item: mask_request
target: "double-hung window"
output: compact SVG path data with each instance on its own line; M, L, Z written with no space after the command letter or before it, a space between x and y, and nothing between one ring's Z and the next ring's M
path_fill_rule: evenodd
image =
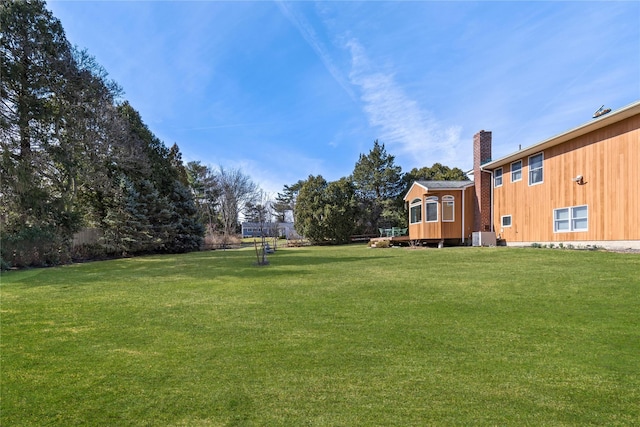
M420 198L416 198L411 201L410 206L410 222L411 224L420 223L422 220L422 202Z
M529 185L533 185L538 184L543 182L543 153L539 153L530 157L529 158Z
M522 177L522 160L519 160L511 164L511 182L521 181Z
M503 169L501 168L499 168L494 171L494 187L498 187L502 186L503 180Z
M438 198L435 196L431 196L427 198L425 203L426 217L426 222L438 222Z
M455 222L455 200L454 196L447 195L442 197L442 222Z
M588 208L587 204L582 206L579 206L555 209L554 212L554 232L563 232L588 231Z

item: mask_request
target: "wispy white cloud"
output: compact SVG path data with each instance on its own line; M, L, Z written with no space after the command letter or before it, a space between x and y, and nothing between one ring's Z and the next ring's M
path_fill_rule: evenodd
M334 40L342 41L340 48L348 51L351 59L351 69L342 71L336 64L329 50L310 22L301 14L284 2L278 0L277 4L286 18L293 23L308 44L315 52L331 75L349 95L353 99L361 103L362 110L366 115L371 126L380 130L379 139L396 153L406 158L415 166L424 166L426 161L449 163L458 161L460 127L447 127L440 124L431 112L421 107L419 103L408 95L401 85L394 80L393 74L376 70L361 44L354 38L349 38L342 34L333 36Z
M427 158L434 162L437 161L447 163L455 161L458 154L460 127L444 127L430 111L420 106L419 102L412 98L394 79L393 74L375 70L360 43L354 39L347 41L346 47L350 50L352 61L352 69L349 77L352 84L360 88L363 107L372 126L379 128L382 132L380 136L381 141L414 160L415 166L426 166L422 163Z
M357 99L352 89L337 65L334 62L331 55L312 25L308 22L302 14L298 13L285 2L277 0L276 3L285 17L296 27L305 40L318 56L328 71L335 80L352 99Z

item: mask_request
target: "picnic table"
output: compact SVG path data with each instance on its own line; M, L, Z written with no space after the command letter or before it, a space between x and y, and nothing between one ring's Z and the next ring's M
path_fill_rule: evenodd
M391 228L379 228L380 236L381 237L391 237L402 236L407 235L407 228L393 227Z

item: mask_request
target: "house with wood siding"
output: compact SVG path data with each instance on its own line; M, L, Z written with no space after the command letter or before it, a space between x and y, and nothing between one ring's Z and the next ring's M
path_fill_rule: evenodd
M409 211L409 239L416 241L421 241L427 243L444 242L457 243L465 243L465 239L470 236L473 229L475 194L473 181L417 181L412 184L404 199Z
M498 241L507 245L556 244L611 247L640 248L640 101L600 116L582 125L495 160L491 158L492 132L480 131L474 137L474 151L473 214L471 218L465 217L465 224L472 223L471 234L466 227L459 243L468 243L478 233L492 233ZM409 206L409 235L412 240L425 240L445 235L434 227L427 227L426 220L413 217ZM404 200L417 207L419 188L425 187L415 182ZM429 193L423 192L420 209L425 210Z

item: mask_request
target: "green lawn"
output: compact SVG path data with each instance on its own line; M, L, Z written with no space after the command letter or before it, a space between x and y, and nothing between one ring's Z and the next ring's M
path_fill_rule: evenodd
M256 267L254 248L170 256L154 256L4 273L1 277L1 394L0 425L201 426L353 426L494 425L607 426L640 424L640 255L601 252L506 248L376 249L359 246L278 249L267 267Z

